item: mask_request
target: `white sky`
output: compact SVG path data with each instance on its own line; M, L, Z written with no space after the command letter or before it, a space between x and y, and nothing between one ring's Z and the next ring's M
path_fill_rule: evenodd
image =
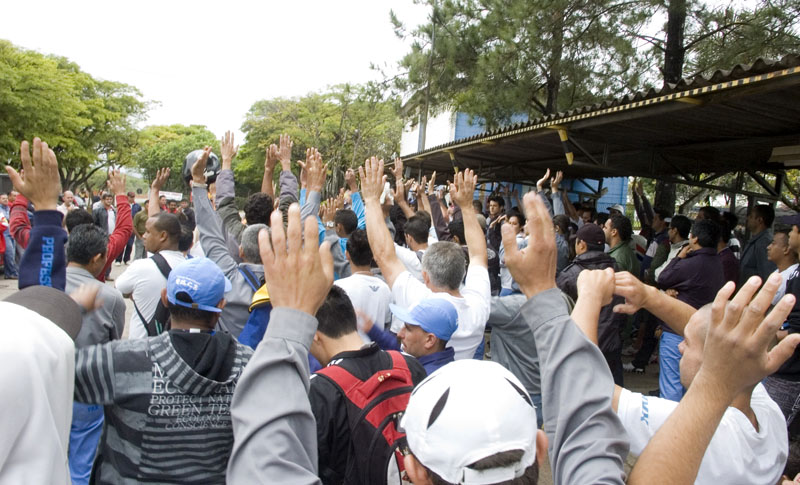
M65 56L95 77L131 84L141 90L146 99L160 102L150 112L146 124L204 124L219 137L228 128L238 132L248 108L258 99L298 96L343 82L359 83L379 79L381 74L370 69L370 62L386 66L394 73L397 61L408 51L408 45L395 37L389 18L390 8L410 27L427 19L428 10L408 0L331 0L257 1L228 0L224 2L171 0L103 1L60 1L28 0L24 2L3 2L3 25L0 36L19 46L45 53Z

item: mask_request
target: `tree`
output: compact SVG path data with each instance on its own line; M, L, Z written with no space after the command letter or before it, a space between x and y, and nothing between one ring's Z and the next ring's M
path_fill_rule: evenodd
M265 151L271 143L276 143L280 134L288 133L293 139L293 158L304 161L306 148L315 147L321 152L329 166L327 194L344 184L344 173L347 168L356 166L372 155L380 156L388 160L398 154L402 127L398 99L386 98L375 85L343 85L332 86L327 92L313 93L297 98L279 98L255 102L248 112L241 129L246 135L246 140L234 165L237 186L243 186L251 192L259 190L263 176Z
M0 40L0 159L10 161L17 158L20 141L38 136L49 143L58 156L62 182L64 188L74 188L87 182L92 174L115 165L124 165L136 141L135 124L143 118L148 107L134 87L119 82L97 80L63 57L48 56L19 48L8 42Z
M201 149L205 146L212 146L214 152L219 154L219 142L214 134L204 126L198 125L185 125L175 124L167 126L159 125L146 127L139 132L138 139L138 148L131 156L131 164L140 169L145 180L150 181L154 178L156 171L161 168L167 167L171 168L171 174L164 190L186 193L190 190L181 177L181 168L186 155L195 150Z
M406 106L408 113L423 115L429 105L433 111L450 108L483 118L490 129L508 122L512 115L526 114L531 118L555 113L579 105L589 104L601 98L615 96L640 84L638 70L632 68L631 60L636 58L632 38L623 34L625 30L637 31L647 19L648 2L633 0L602 0L591 2L570 0L428 0L432 13L430 22L408 33L400 21L392 14L396 35L413 39L411 50L399 63L404 73L391 80L394 86L410 98Z
M760 57L779 58L800 48L800 36L795 22L800 14L800 3L795 0L762 0L751 9L746 8L736 9L731 5L709 5L703 2L688 0L659 0L657 12L666 10L667 19L662 35L650 36L632 33L650 44L651 48L645 55L656 56L663 55L663 64L660 70L664 84L675 84L689 72L689 78L699 74L708 74L717 69L731 67L739 63L750 63ZM672 210L676 202L676 189L674 184L660 181L657 185L654 206Z

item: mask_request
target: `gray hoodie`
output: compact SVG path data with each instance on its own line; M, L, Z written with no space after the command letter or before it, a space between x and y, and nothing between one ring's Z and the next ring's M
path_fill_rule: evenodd
M259 279L263 278L264 270L262 265L247 263L237 263L231 255L226 242L226 233L222 220L219 215L213 208L208 196L207 188L194 186L192 190L192 194L195 211L200 244L206 256L217 264L225 275L231 281L232 289L225 294L226 304L222 311L218 325L221 330L231 333L235 339L239 336L249 317L249 307L252 301L254 291L240 270L240 266L246 268Z

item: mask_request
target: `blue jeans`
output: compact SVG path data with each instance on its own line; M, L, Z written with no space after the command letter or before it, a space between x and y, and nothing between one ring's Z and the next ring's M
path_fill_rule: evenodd
M537 429L542 429L543 423L542 400L541 394L529 394L531 400L536 407L537 425Z
M681 356L678 347L683 338L671 332L664 331L662 334L659 347L659 381L660 397L675 401L680 401L686 391L680 381L680 375L679 364Z
M5 238L6 250L4 258L5 276L10 277L19 277L18 270L16 263L16 244L12 236L7 231L2 235Z
M70 473L73 485L88 485L91 473L103 427L104 417L102 406L85 404L73 402L73 417L70 431L69 450L68 454Z

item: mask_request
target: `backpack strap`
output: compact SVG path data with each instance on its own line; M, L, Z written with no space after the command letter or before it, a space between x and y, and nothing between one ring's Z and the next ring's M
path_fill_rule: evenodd
M168 279L171 271L171 267L164 257L159 253L155 253L151 258L154 262L163 276Z
M238 269L240 273L241 273L245 280L255 293L261 286L260 282L253 272L247 268L239 264Z
M388 380L394 381L387 388L391 389L411 385L411 374L406 362L401 353L396 351L387 351L392 360L392 367L377 372L364 381L358 378L339 365L331 365L319 370L317 374L323 375L335 383L342 390L346 397L358 407L363 409L369 402L369 397L376 388Z

